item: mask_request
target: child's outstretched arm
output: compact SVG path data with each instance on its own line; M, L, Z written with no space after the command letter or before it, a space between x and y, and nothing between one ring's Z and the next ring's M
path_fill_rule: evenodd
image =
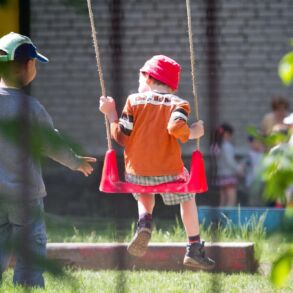
M58 130L54 128L54 125L51 117L44 107L40 105L39 110L36 114L37 122L38 126L46 130L52 131L57 138L59 135L60 143L58 148L54 145L53 140L49 141L44 141L43 150L43 155L48 157L61 164L75 171L81 171L86 177L92 173L93 169L90 163L96 162L96 159L92 157L83 157L76 154L71 148L65 140L64 141Z
M96 159L92 157L84 157L78 156L81 162L80 166L77 169L77 171L79 171L83 173L86 177L90 175L93 171L93 168L90 163L95 163L96 161Z
M57 150L53 148L50 146L46 146L44 152L45 150L45 155L49 157L59 163L69 168L74 171L78 171L83 172L84 176L88 176L93 172L93 168L90 163L96 163L96 158L92 157L85 157L77 155L71 148L66 146L66 142L63 147ZM58 131L55 129L56 133L59 135Z

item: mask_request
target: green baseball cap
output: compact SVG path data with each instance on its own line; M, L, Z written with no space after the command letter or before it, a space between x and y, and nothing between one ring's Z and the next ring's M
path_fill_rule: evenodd
M48 62L49 60L48 58L38 52L36 46L32 43L31 39L27 37L17 33L12 32L5 35L0 39L0 50L4 51L7 55L0 55L0 62L16 61L20 61L33 58L38 60L41 62Z

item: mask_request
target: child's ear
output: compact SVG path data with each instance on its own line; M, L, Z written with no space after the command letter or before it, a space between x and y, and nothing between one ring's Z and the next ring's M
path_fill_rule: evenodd
M153 84L153 78L148 74L146 74L146 84L149 86Z
M27 62L25 64L26 68L31 68L29 67L35 66L33 65L37 62L36 61L35 59L31 59L27 60Z

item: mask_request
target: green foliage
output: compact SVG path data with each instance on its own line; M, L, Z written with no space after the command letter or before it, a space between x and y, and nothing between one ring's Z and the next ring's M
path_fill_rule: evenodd
M219 223L215 226L211 225L203 229L201 234L205 234L207 239L213 239L213 241L227 241L232 239L235 241L257 241L255 242L262 241L266 236L266 231L264 227L264 222L266 218L267 213L263 213L260 217L252 216L242 225L237 225L233 224L232 220L227 217L223 212L222 216L225 220L225 222ZM205 226L204 222L202 226Z
M246 130L247 134L253 137L261 142L269 149L277 145L278 144L288 141L288 135L287 135L283 133L273 133L269 135L265 136L259 133L255 127L256 126L252 126L248 125L247 127L246 125Z
M246 129L247 133L263 143L268 149L272 149L265 155L261 165L260 171L261 179L265 184L264 196L265 196L267 200L273 201L278 200L285 202L285 192L289 186L293 183L293 147L288 144L289 136L283 133L273 133L267 136L263 136L257 131L255 127L251 126L247 126Z
M293 51L292 51L284 55L280 61L278 71L280 77L283 83L288 86L289 85L293 82ZM290 42L293 47L293 40L292 38Z
M273 283L277 288L281 287L288 282L291 269L292 269L293 255L293 248L289 249L278 258L273 264L271 274L271 280Z
M285 192L288 187L292 184L293 180L293 148L286 144L284 144L274 149L266 155L263 161L262 170L262 176L265 183L265 195L268 199L273 200L279 199L284 200L285 198Z
M293 148L285 144L267 155L264 161L264 170L263 177L266 183L265 195L270 199L284 198L286 189L293 183ZM287 282L292 268L293 254L293 248L291 248L279 256L277 260L273 263L271 273L271 280L275 287L279 288ZM279 64L278 73L283 83L288 86L293 83L293 51L292 51L283 56ZM289 41L293 48L293 38Z
M43 126L29 125L27 136L27 142L24 144L23 126L19 120L16 119L12 120L4 120L0 121L0 134L15 147L20 147L20 148L28 143L30 153L35 160L39 161L43 157L45 150L51 152L61 151L65 148L70 148L79 151L79 147L68 139L62 136L57 132L50 128ZM31 261L41 267L50 274L63 280L67 280L71 285L72 289L76 282L69 276L59 264L53 261L30 252L30 261ZM11 242L7 243L8 247L14 249L14 251L22 252L23 247L20 245L21 241L11 240Z
M251 125L247 125L246 127L246 131L248 135L258 138L260 137L262 138L255 127Z
M39 160L43 157L46 150L51 152L60 151L66 148L71 148L77 153L81 153L80 147L71 140L63 135L61 137L60 133L48 127L44 126L33 125L29 125L28 133L28 137L25 138L29 140L29 150L31 154L34 159ZM0 120L0 134L8 140L13 144L21 147L23 144L23 134L22 136L23 127L20 121L16 119L9 120Z
M293 51L288 53L281 59L281 60L279 64L279 75L283 83L288 86L289 85L292 83L293 79Z
M8 1L9 0L0 0L0 9L2 5L3 6L7 5Z

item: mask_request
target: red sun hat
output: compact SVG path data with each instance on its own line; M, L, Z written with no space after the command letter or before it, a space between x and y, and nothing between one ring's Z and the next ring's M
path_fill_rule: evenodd
M148 74L155 79L165 84L171 88L171 89L176 90L178 87L180 76L180 72L181 68L179 64L177 62L170 58L166 56L162 55L155 55L145 63L143 67L140 70L140 72L143 72Z

